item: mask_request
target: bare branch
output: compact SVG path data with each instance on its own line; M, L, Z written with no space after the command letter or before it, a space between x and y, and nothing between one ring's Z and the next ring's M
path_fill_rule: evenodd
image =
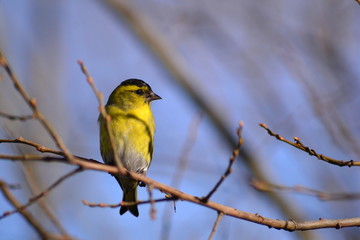
M52 153L58 155L64 156L63 152L60 151L47 148L36 143L25 139L26 138L20 137L19 138L13 139L0 139L0 143L18 143L23 144L34 147L38 151L43 153L47 152L48 153Z
M254 178L250 180L251 187L252 185L256 190L264 192L273 191L282 191L298 193L316 197L320 200L325 201L335 201L352 200L356 200L360 199L360 193L328 193L313 189L298 185L296 186L284 186L276 184L264 182Z
M201 121L203 117L203 113L199 113L194 116L192 121L189 127L187 136L179 157L176 168L177 170L173 176L171 182L171 186L178 188L181 182L183 174L186 168L188 160L188 158L194 145L196 141L199 126Z
M108 208L118 208L122 206L130 206L134 205L151 204L151 202L157 203L158 202L176 201L178 199L174 198L162 198L160 199L156 199L144 201L139 200L135 202L120 202L119 204L115 204L97 203L92 203L85 200L82 200L82 203L87 206L91 207Z
M180 185L183 178L183 175L186 169L189 157L190 154L195 144L197 136L199 126L203 117L202 112L195 114L192 120L188 129L188 133L177 161L176 171L172 178L170 186L178 189ZM166 207L163 213L162 222L161 239L170 239L170 232L172 225L172 215L173 217L172 211L176 212L176 203L177 202L173 201L174 207L171 209L169 205L172 203L168 203L168 207Z
M230 157L228 166L224 173L219 180L212 190L209 192L207 196L201 198L201 201L207 202L210 198L217 190L222 183L226 178L232 171L232 166L236 158L238 157L241 145L242 145L243 141L241 134L243 126L243 124L241 121L239 124L239 127L237 131L238 141L236 148L234 149L231 157Z
M32 119L36 118L34 114L29 115L25 115L21 116L8 114L6 113L0 112L0 117L2 117L6 118L10 120L17 120L24 121Z
M21 189L21 185L19 184L5 183L7 182L1 181L1 184L8 189L12 190L16 190Z
M154 220L156 219L156 213L155 202L152 195L153 187L152 185L147 185L147 188L149 197L150 205L151 205L150 212L150 217L153 221Z
M20 211L20 213L26 220L35 230L41 238L42 239L48 239L48 234L47 232L41 225L33 216L32 214L27 211L27 210L24 209ZM0 180L0 188L5 198L16 208L22 207L21 206L21 205L17 200L11 193L7 188L5 183L4 182Z
M213 235L214 236L218 226L224 214L222 212L218 212L218 215L213 227L210 235L208 239L210 240L213 239Z
M51 207L48 203L44 198L40 198L37 202L37 204L48 218L49 222L52 223L57 230L61 235L63 239L69 239L71 238L62 224L59 220L55 215L54 212ZM24 174L24 176L30 191L30 196L33 195L38 195L38 194L43 191L39 187L33 176L33 172L30 168L30 165L23 161L20 165ZM18 140L18 143L21 142L21 139L24 140L26 144L34 145L35 143L28 141L28 142L20 137ZM20 148L19 149L19 144L16 144L16 148L17 148L19 152L22 152ZM44 149L44 147L38 146L38 150ZM65 155L62 152L58 151L56 151L61 153L61 155ZM9 143L11 142L9 141L4 141ZM1 144L1 139L0 142ZM48 151L51 152L53 151Z
M123 176L126 172L125 169L118 155L116 150L115 139L113 132L111 128L111 115L107 114L106 110L104 106L103 98L102 94L96 87L93 79L89 73L85 65L82 61L78 60L78 64L79 64L83 73L86 77L87 82L88 82L96 96L99 104L99 107L98 107L100 114L105 121L105 125L111 146L112 150L113 148L114 158L115 162L118 167L120 172L124 174L122 174Z
M127 172L126 174L136 181L144 183L148 185L152 185L154 189L157 189L172 197L169 199L164 199L161 201L167 201L175 198L179 200L186 201L212 209L218 212L222 212L226 215L252 222L278 229L283 229L288 231L301 230L310 230L322 228L339 228L360 226L360 217L341 219L326 220L321 218L317 221L297 222L293 220L280 220L267 218L258 214L254 214L238 210L232 207L226 206L209 200L205 202L200 198L185 193L178 190L155 181L143 175L132 172ZM84 158L75 158L73 163L69 162L66 158L42 159L38 159L44 161L57 161L69 164L80 166L84 169L102 171L110 173L114 175L122 175L116 166L111 166L97 162L93 160L89 161L84 160ZM151 201L147 202L151 204Z
M68 161L72 162L73 160L73 156L65 145L60 137L52 126L42 113L38 110L36 99L30 97L16 77L2 52L0 50L0 65L4 68L12 82L13 82L15 89L19 92L23 99L28 105L32 111L35 118L39 121L49 134L52 138L56 144L62 151L68 160Z
M0 216L0 220L15 213L20 212L24 210L30 206L34 203L38 201L38 200L46 195L53 189L66 179L70 177L83 170L82 167L79 167L74 170L61 177L46 189L37 195L29 199L28 203L16 208L16 209L11 211L7 211L1 215Z
M277 139L288 144L301 150L308 153L309 155L314 156L320 160L324 161L328 163L342 167L343 166L349 166L347 167L356 166L360 166L360 161L348 160L350 161L338 160L334 159L321 154L319 154L313 149L311 149L301 143L299 138L298 137L294 137L294 142L292 142L284 138L280 135L273 132L263 123L262 123L258 125L263 128L267 131L270 136L274 136Z
M64 157L44 156L38 155L29 154L19 155L8 155L0 154L0 159L16 161L36 161L55 162L65 162L68 160Z
M48 148L39 144L26 139L22 137L18 137L20 138L12 139L0 139L0 143L15 143L24 144L33 147L38 151L42 153L50 153L62 156L66 156L65 155L63 152L56 150ZM80 156L74 155L74 157L88 161L92 161L97 162L97 161L88 158L84 158ZM43 158L45 161L48 157L49 161L51 159L56 159L56 158L49 156L38 156L38 158ZM26 160L35 160L36 156L35 158L36 155L21 155L24 156L34 156ZM0 160L3 156L4 158L2 159L6 159L5 155L0 155ZM65 159L61 158L58 158L58 160L62 161ZM17 158L21 158L19 155L18 157L14 157ZM12 160L16 160L18 159L14 159ZM10 160L12 159L10 158L9 158ZM35 159L30 159L33 158Z

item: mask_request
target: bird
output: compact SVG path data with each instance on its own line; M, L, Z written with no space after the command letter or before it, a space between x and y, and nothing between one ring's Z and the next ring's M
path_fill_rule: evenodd
M152 91L151 87L143 80L132 78L124 81L111 92L104 109L111 119L109 127L113 134L113 140L116 151L115 153L119 158L123 167L129 171L145 175L152 161L154 143L155 123L152 111L150 105L152 101L162 98ZM111 165L116 165L114 155L104 117L100 114L98 119L100 134L100 150L104 163ZM114 175L123 191L123 202L137 202L137 192L138 182L125 176L118 175ZM120 209L120 216L128 211L137 218L139 215L138 206L135 204L130 206L122 206Z

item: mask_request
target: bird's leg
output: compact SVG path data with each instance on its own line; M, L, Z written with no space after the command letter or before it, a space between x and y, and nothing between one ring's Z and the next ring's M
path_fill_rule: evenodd
M137 184L141 187L145 187L146 185L146 183L140 182ZM141 175L146 176L146 174L147 173L144 172L140 173Z

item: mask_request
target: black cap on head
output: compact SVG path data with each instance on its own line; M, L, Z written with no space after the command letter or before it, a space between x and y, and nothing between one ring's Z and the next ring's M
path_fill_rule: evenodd
M124 81L119 85L123 86L130 85L135 85L139 87L147 86L150 90L151 88L147 83L142 80L133 78L134 79L128 79Z

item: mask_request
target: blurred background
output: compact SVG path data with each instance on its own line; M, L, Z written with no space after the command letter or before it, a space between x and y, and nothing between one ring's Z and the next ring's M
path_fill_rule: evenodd
M360 159L359 63L360 7L354 0L283 1L279 0L257 1L242 0L206 1L175 0L91 1L1 0L0 5L0 47L19 79L31 96L37 99L40 109L59 133L72 153L101 161L98 141L97 102L76 61L83 60L94 79L97 86L106 99L114 88L128 77L144 79L162 99L151 104L157 124L154 158L147 176L195 196L206 195L226 169L236 138L236 129L240 120L244 122L242 155L233 166L233 171L211 200L245 211L276 219L293 219L298 221L339 218L360 217L359 200L325 201L292 191L259 192L250 183L254 179L289 187L302 186L328 193L359 192L359 169L330 165L271 137L258 124L264 122L275 132L290 140L296 135L306 145L325 155L341 160ZM43 201L28 208L47 232L79 239L208 239L217 215L215 211L182 201L176 202L176 213L172 203L156 203L156 220L150 220L150 205L141 205L139 219L127 214L120 217L117 209L90 208L82 204L82 200L99 203L118 203L122 196L121 189L110 175L102 172L85 171L70 178L49 193ZM359 228L330 229L302 232L289 232L273 229L225 216L219 225L214 239L358 239L360 232ZM47 187L75 167L56 163L27 163L0 161L0 179L8 183L21 184L21 189L11 191L21 203L26 203L29 198ZM53 141L36 120L12 121L1 117L1 138L16 138L21 136L51 148L55 148ZM0 69L0 112L18 115L26 115L31 113L14 88L4 71ZM19 213L0 220L0 231L2 239L39 239L38 235ZM0 144L0 154L37 153L31 148L17 145ZM0 213L14 209L1 195ZM139 200L148 200L146 188L139 188ZM154 198L162 198L163 194L154 189Z

